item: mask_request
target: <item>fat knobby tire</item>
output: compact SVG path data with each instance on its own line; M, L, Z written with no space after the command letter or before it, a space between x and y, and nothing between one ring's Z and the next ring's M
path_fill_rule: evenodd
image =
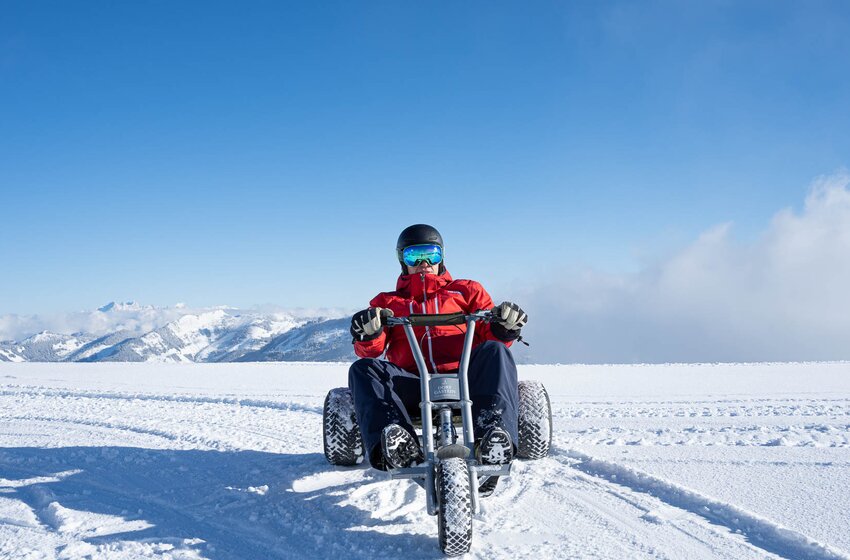
M519 439L517 453L518 457L528 459L539 459L548 455L552 437L552 416L550 400L545 388L539 381L521 381L518 386L519 390L519 414L518 425Z
M466 462L459 458L450 458L440 462L437 467L438 521L439 545L443 553L449 556L456 556L464 554L470 550L472 539L472 508L470 490L470 479Z
M351 391L347 388L335 388L328 392L323 409L323 430L324 452L326 458L331 464L339 466L352 466L362 461L363 455L363 448L361 432L356 419Z

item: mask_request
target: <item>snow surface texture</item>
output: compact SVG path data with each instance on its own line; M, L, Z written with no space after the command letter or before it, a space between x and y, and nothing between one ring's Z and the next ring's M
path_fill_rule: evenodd
M364 465L347 468L329 466L322 455L321 412L326 390L346 384L347 364L67 364L0 364L0 558L118 559L155 558L439 558L435 519L426 514L423 490L410 481L393 481ZM516 460L512 476L503 480L474 519L472 558L813 558L850 558L850 363L592 366L520 366L520 378L543 381L552 399L555 436L550 457L536 461Z

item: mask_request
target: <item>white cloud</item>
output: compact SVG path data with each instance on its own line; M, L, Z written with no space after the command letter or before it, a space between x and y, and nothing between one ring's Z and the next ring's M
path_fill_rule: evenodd
M124 307L120 306L104 311L99 310L45 315L0 315L0 340L21 340L33 334L43 331L67 334L82 332L95 335L101 335L122 330L129 331L137 335L153 330L193 311L184 306L166 307L159 308L151 306L130 306Z
M565 275L526 294L530 319L525 336L535 345L528 351L534 361L609 362L821 360L850 359L850 174L843 172L814 181L800 213L782 209L754 242L735 241L732 223L712 227L680 252L646 266L638 274L613 276L591 271Z

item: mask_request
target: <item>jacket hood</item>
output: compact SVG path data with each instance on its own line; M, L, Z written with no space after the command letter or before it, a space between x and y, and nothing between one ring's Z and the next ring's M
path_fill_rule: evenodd
M403 295L411 297L416 300L423 300L433 296L437 291L454 280L446 269L442 274L403 274L399 276L395 290Z

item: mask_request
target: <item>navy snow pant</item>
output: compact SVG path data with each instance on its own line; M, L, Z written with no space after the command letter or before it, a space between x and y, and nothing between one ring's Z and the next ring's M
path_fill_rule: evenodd
M364 448L373 467L384 468L380 449L381 433L384 427L393 423L400 425L415 435L410 415L420 416L420 382L418 377L390 362L372 358L364 358L352 363L349 372L349 387L352 392L356 414L363 438ZM518 394L517 369L511 352L504 344L494 341L485 341L472 350L468 375L475 438L480 438L491 427L500 426L510 434L515 447L518 441Z

